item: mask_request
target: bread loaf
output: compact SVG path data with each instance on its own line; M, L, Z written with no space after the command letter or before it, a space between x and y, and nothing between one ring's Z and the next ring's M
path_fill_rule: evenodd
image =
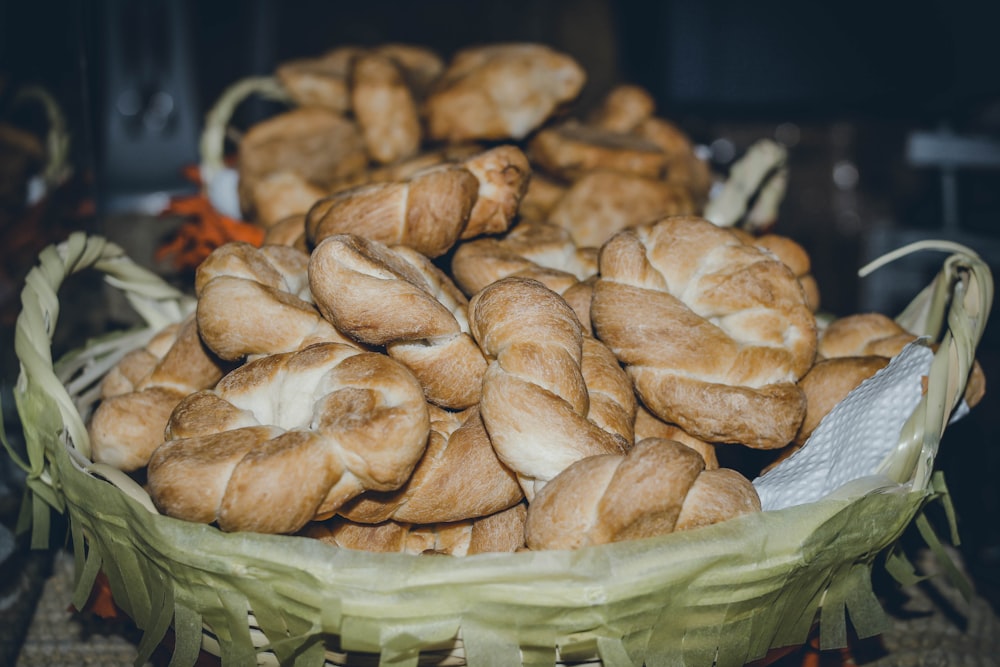
M382 492L366 492L340 509L339 514L350 521L369 524L391 520L404 523L427 524L461 521L493 514L519 503L524 496L514 474L499 461L484 426L477 406L457 413L430 406L430 436L427 448L409 479L398 491Z
M155 504L164 514L191 521L217 524L224 531L244 530L269 533L292 533L314 519L328 517L365 490L390 491L403 486L426 448L429 430L428 410L419 384L409 371L385 355L334 343L317 344L300 351L262 357L229 372L213 389L193 394L177 405L166 430L170 438L154 451L147 468L148 489Z
M429 138L453 143L471 140L503 141L509 139L521 140L542 125L566 104L578 97L586 78L585 72L573 58L540 44L512 43L469 47L459 50L453 57L427 97L424 107Z
M317 342L333 342L357 346L322 317L313 303L308 284L308 255L296 248L285 246L268 246L258 249L246 243L231 243L219 247L200 265L196 273L197 315L199 333L206 346L222 359L234 361L249 357L293 351Z
M594 288L590 314L596 335L610 347L627 370L644 405L657 416L706 441L740 443L754 448L771 449L790 443L804 418L805 400L796 383L812 365L816 349L816 323L798 283L787 267L762 250L741 243L734 235L699 217L672 217L619 232L601 248L599 277Z
M172 410L188 394L213 386L222 376L226 366L220 359L205 348L198 334L196 319L191 315L178 324L170 326L156 334L144 348L131 352L102 381L101 399L88 426L93 460L126 471L134 471L146 465L152 452L164 439L164 431Z
M697 452L678 442L649 438L639 442L626 454L611 454L592 456L575 462L541 489L529 506L525 529L527 546L531 549L568 549L650 537L712 524L762 509L753 485L740 474L730 469L705 470L704 461Z
M478 402L486 360L469 333L466 298L450 279L425 256L406 246L388 246L359 236L342 234L325 238L313 251L309 265L310 284L321 314L340 331L362 343L385 347L388 354L408 367L420 381L429 400L436 404L456 409L468 408Z
M470 323L473 336L491 361L483 380L480 409L487 431L500 459L515 472L529 502L543 485L576 460L597 454L624 452L631 444L623 434L604 430L591 417L592 402L582 369L584 336L580 323L564 299L535 280L510 276L488 286L470 300ZM627 386L627 378L622 374L619 379Z

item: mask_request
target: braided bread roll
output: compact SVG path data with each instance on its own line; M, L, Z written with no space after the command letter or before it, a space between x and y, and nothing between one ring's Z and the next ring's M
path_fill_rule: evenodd
M340 515L353 522L371 524L391 520L404 523L427 524L460 521L494 514L519 503L523 498L523 493L513 473L498 459L476 406L456 414L430 405L430 436L426 451L404 486L394 492L367 492L339 509Z
M333 343L317 344L299 351L268 356L252 361L227 374L213 389L192 394L177 406L167 427L167 440L155 450L148 465L148 489L155 504L163 513L193 522L216 523L224 531L244 530L268 533L292 533L313 519L329 517L348 501L366 490L389 491L402 487L426 448L429 429L428 409L419 385L410 372L387 356Z
M625 366L644 405L657 416L708 442L740 443L759 449L780 448L792 440L804 416L805 400L796 383L812 365L816 348L816 325L801 288L787 267L762 250L742 243L734 235L699 217L672 217L619 232L601 248L600 277L595 284L590 315L598 338L605 342Z
M531 549L575 549L587 546L650 537L712 524L761 509L759 498L752 484L736 471L724 468L706 471L704 461L697 452L678 442L654 438L639 441L628 454L593 456L576 462L548 483L529 505L525 529L527 546Z
M811 260L806 250L799 244L789 237L771 233L756 235L740 228L730 227L729 229L744 242L762 248L771 252L787 266L797 278L804 291L810 310L817 312L820 305L820 296L817 282L811 271Z
M491 361L483 380L480 409L485 426L499 458L514 471L529 502L546 483L576 460L598 454L624 452L630 445L631 428L624 432L607 431L596 423L593 407L601 402L592 400L581 368L584 358L584 336L578 319L564 299L535 280L510 276L487 286L470 301L470 323L473 336ZM603 417L604 425L612 427L621 420ZM623 387L629 383L623 372L618 378ZM613 376L613 369L604 367L603 372ZM622 388L615 396L632 393Z
M306 229L309 242L315 246L325 238L336 234L353 233L390 245L407 245L432 258L442 255L452 247L467 225L480 188L479 181L472 172L458 165L442 165L421 171L406 181L381 183L361 186L336 193L317 202L307 214Z
M563 106L578 96L585 82L586 73L574 59L541 44L511 43L469 47L456 53L426 99L424 109L430 139L452 143L471 140L520 140L539 127Z
M423 135L417 104L400 68L393 59L386 55L375 52L359 54L354 61L352 71L351 102L353 111L370 156L379 163L391 163L413 156L419 150Z
M655 144L632 134L615 132L594 126L586 125L575 120L569 120L560 124L542 129L529 142L528 151L533 163L548 174L565 181L576 181L587 173L599 170L615 171L655 179L664 177L668 156Z
M338 517L319 523L310 524L302 531L302 535L339 547L359 550L417 555L437 554L462 557L482 553L513 552L524 548L524 527L527 510L522 502L508 509L480 518L456 522L425 525L408 524L390 520L377 524L359 524Z
M268 245L258 249L248 243L234 242L218 247L199 266L195 276L198 328L205 345L221 358L227 360L292 351L320 341L356 345L322 317L313 304L308 282L308 255L293 246Z
M501 237L485 237L459 244L452 256L451 271L456 283L466 295L472 296L490 284L502 278L512 276L534 279L564 297L576 313L588 336L592 333L589 313L593 281L597 272L597 254L595 248L578 248L566 229L548 222L522 221Z
M392 247L354 235L336 235L324 239L313 251L309 265L310 282L320 312L340 331L366 344L384 346L388 354L408 367L419 379L430 402L451 408L464 409L478 402L486 360L470 334L467 318L467 300L446 275L422 254L405 246Z
M101 385L101 400L88 426L91 442L93 460L126 471L134 471L146 465L152 452L164 440L164 430L173 409L186 395L212 386L222 377L225 367L221 360L205 348L199 337L195 319L193 314L180 323L169 326L157 333L144 348L130 352L105 377Z

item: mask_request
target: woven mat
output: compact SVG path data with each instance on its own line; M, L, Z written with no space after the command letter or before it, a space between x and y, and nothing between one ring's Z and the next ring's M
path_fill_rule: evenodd
M978 595L968 603L944 576L936 576L919 585L901 589L897 598L885 601L892 621L892 628L877 639L860 643L853 648L852 662L843 662L861 667L1000 667L1000 619L986 600ZM128 622L107 620L92 615L75 613L69 607L73 585L73 559L68 553L58 551L53 560L52 573L45 583L17 661L16 667L75 667L80 666L131 667L136 658L140 633ZM779 665L808 664L800 658L780 661ZM827 656L820 664L833 664Z

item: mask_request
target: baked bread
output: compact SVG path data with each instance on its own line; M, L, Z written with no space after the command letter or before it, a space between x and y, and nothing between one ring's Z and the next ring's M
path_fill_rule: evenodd
M708 442L740 443L753 448L773 449L791 442L804 417L805 399L796 383L814 363L817 341L816 324L800 286L788 268L770 254L739 241L732 233L698 217L672 217L619 232L600 249L600 277L595 283L590 315L596 336L607 344L626 368L644 405L657 416Z
M317 57L305 58L298 58L280 63L275 71L275 77L296 104L305 107L319 107L338 114L346 115L351 107L349 78L354 59L363 50L353 46L343 46L331 50Z
M688 188L662 180L632 174L603 170L586 173L573 183L549 213L548 220L567 229L578 246L598 248L615 233L632 225L649 222L666 216L695 214L698 208Z
M789 237L772 233L767 233L756 235L741 228L728 228L745 243L751 244L771 252L787 266L796 277L803 289L810 309L814 312L818 311L820 304L820 296L817 282L812 274L811 259L807 251L798 243Z
M752 484L736 471L724 468L708 471L698 453L683 444L668 440L650 438L638 442L628 454L592 456L575 462L541 489L528 508L525 531L527 545L531 550L554 549L572 549L633 539L640 539L708 525L761 510L760 500Z
M622 133L632 133L641 122L651 117L655 111L655 101L650 93L640 86L632 84L620 84L610 90L593 113L588 117L588 124L613 132Z
M242 530L269 533L292 533L312 520L329 517L345 503L366 490L389 491L402 487L426 448L429 430L428 410L419 384L409 371L388 356L334 343L323 343L295 352L261 357L230 372L212 389L190 395L175 408L166 430L167 440L154 451L148 466L148 489L156 506L165 514L194 522L215 523L224 531Z
M533 172L519 207L518 214L522 221L547 221L552 210L567 190L567 185L559 182L552 178L537 172Z
M205 345L223 360L235 361L250 357L293 351L317 342L333 342L358 346L321 316L313 303L308 284L308 255L294 247L271 245L258 249L246 243L234 242L219 247L206 258L196 271L195 290L198 297L196 309L199 333Z
M469 333L466 298L450 279L425 256L406 246L388 246L359 236L343 234L327 237L314 249L309 262L309 280L319 311L339 331L364 344L385 347L387 353L412 371L420 382L429 401L452 409L464 409L478 403L486 359Z
M252 125L240 140L238 155L239 187L241 207L249 220L256 216L252 208L254 187L258 180L272 173L283 171L293 171L320 188L327 188L339 180L365 169L369 159L363 138L355 122L334 112L318 107L297 107Z
M584 336L579 320L563 298L537 281L518 277L507 277L491 284L473 297L469 307L470 326L474 337L491 362L483 379L480 409L487 431L499 458L515 472L529 502L546 483L574 461L597 454L624 452L631 444L626 434L608 431L597 424L591 415L592 401L581 365L584 359ZM623 372L618 378L627 387L628 381Z
M524 496L514 474L498 460L476 406L457 413L430 406L430 435L427 448L408 481L397 491L365 493L342 507L338 513L350 521L368 524L379 523L389 520L406 523L431 524L460 521L494 514L519 503Z
M649 438L657 438L679 442L697 451L702 457L705 462L706 470L713 470L719 467L719 463L714 444L702 440L691 435L676 425L666 423L654 415L640 404L637 408L634 429L634 437L636 442Z
M390 245L407 245L432 258L442 255L450 249L465 231L481 185L474 174L464 167L449 164L429 168L419 172L406 181L371 184L345 190L317 202L307 214L306 223L307 238L314 247L327 237L338 234L354 234Z
M818 346L818 356L825 359L845 357L859 357L875 355L887 358L893 357L912 341L916 340L917 336L907 331L894 320L880 313L857 313L836 319L827 325L821 333ZM963 397L969 407L973 407L979 403L985 394L985 375L979 360L974 360L966 385ZM936 352L936 344L931 346Z
M510 228L518 212L521 200L525 193L531 176L531 166L520 148L509 144L500 146L469 157L462 162L463 166L475 175L479 182L478 194L467 224L460 235L460 239L468 239L488 234L497 234L505 232Z
M423 135L417 104L400 68L389 56L374 52L359 54L353 64L351 86L351 105L370 157L378 163L387 164L411 157L419 151Z
M101 384L101 399L88 425L93 460L126 471L135 471L146 465L152 452L164 440L164 431L172 410L188 394L213 386L223 375L228 366L206 348L199 337L195 318L192 314L181 322L162 329L144 347L129 353L106 375Z
M523 503L500 512L476 519L442 524L419 525L388 521L378 524L358 524L339 517L308 525L300 534L338 547L376 552L418 555L448 555L460 557L483 553L513 552L524 548L524 528L526 509Z
M254 181L251 187L255 223L268 229L284 218L297 214L304 215L315 202L329 194L327 190L310 182L300 174L293 171L285 170L267 174Z
M290 215L278 221L266 229L262 245L283 245L295 248L302 252L307 254L311 251L306 240L305 231L305 213Z
M586 79L585 72L575 60L544 45L528 43L508 43L464 48L455 54L429 94L424 105L428 136L432 140L454 143L472 140L502 141L510 139L521 140L540 127L565 105L575 99L581 91Z
M533 136L528 145L528 152L533 164L550 175L565 181L575 181L587 173L598 169L631 174L654 179L664 177L668 156L654 144L633 134L613 132L581 123L575 120L569 120L558 125L546 127Z
M451 271L456 283L466 295L471 296L501 278L514 275L534 278L555 291L562 292L578 282L588 279L597 273L597 249L580 249L566 229L551 223L532 221L521 221L501 237L486 237L462 243L456 248L451 260Z

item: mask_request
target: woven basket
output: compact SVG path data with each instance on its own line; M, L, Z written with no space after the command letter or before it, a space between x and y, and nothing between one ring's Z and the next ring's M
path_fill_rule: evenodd
M817 502L743 517L693 531L578 550L450 557L368 553L335 548L309 538L224 532L158 514L145 491L127 475L90 461L86 421L96 400L96 383L126 352L146 342L154 331L192 311L193 301L134 263L105 239L78 234L44 251L27 280L14 343L23 369L14 392L27 446L27 458L15 457L28 472L27 491L35 545L47 546L51 509L68 515L77 568L73 604L84 605L99 570L106 574L115 600L145 633L137 661L146 660L171 626L174 634L173 665L192 665L203 647L220 655L224 665L345 663L412 666L419 664L531 665L571 664L736 666L760 658L772 648L802 644L818 622L823 647L846 646L848 614L861 637L881 633L887 620L872 591L870 575L876 558L887 553L937 490L931 468L941 435L960 399L992 301L992 280L987 266L970 251L959 250L948 256L940 272L898 319L907 329L940 341L924 398L905 425L899 444L883 468L895 477L894 485L852 485ZM59 311L58 288L69 275L92 267L126 295L149 327L96 340L54 364L50 346Z

